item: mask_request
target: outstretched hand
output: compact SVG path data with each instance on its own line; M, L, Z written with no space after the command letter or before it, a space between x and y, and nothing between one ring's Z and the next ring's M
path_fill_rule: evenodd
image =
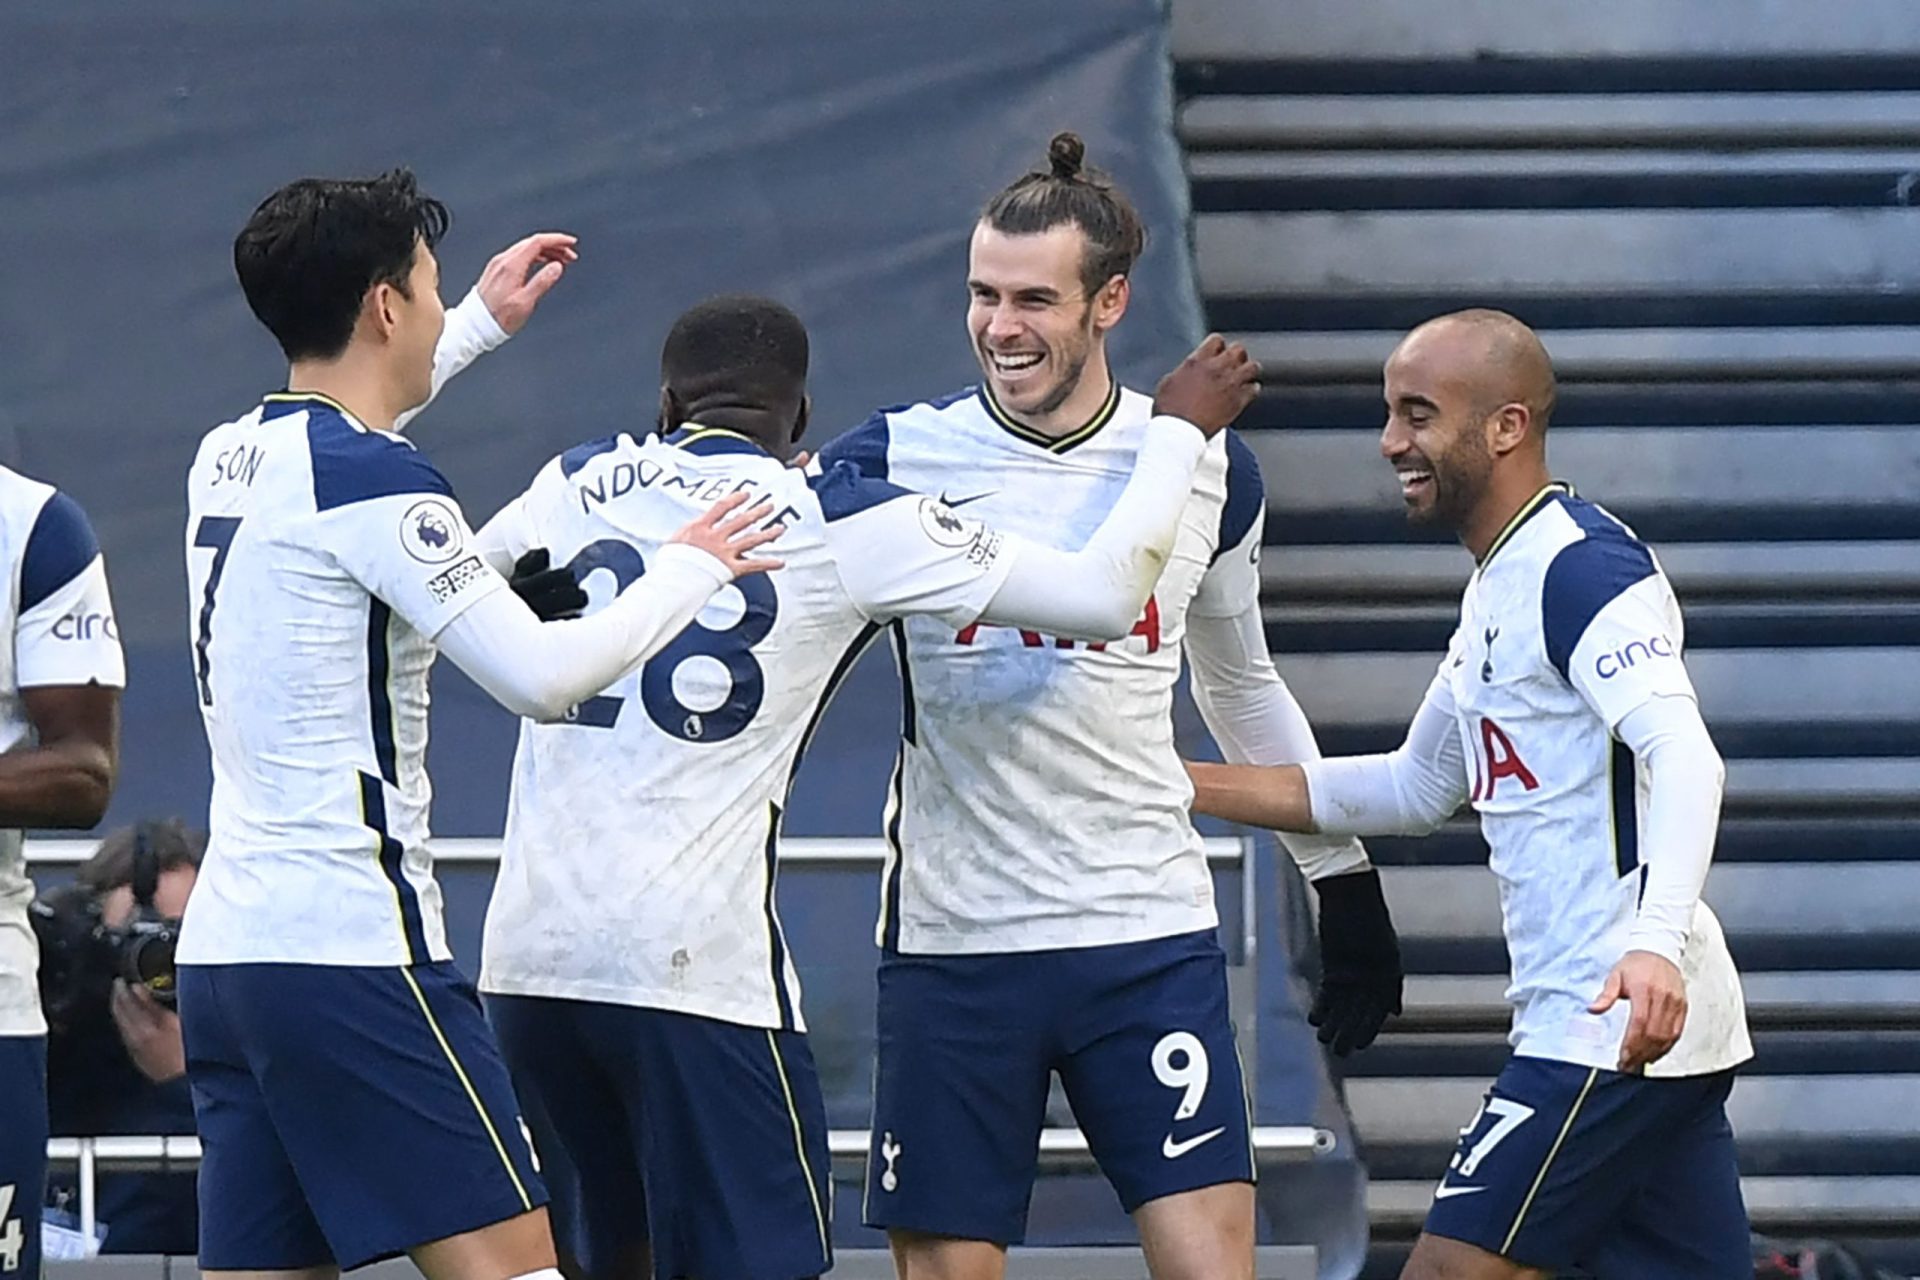
M750 551L778 539L785 531L785 526L777 523L754 529L772 513L772 503L764 500L743 509L749 494L739 492L719 500L705 513L679 530L670 541L695 546L720 560L736 578L783 567L784 562L777 559L749 557Z
M510 335L519 332L546 293L559 281L567 265L577 261L576 236L559 232L541 232L525 237L493 257L483 269L475 288L497 324Z

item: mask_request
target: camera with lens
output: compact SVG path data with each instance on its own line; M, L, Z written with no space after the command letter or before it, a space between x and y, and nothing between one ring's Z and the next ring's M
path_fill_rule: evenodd
M176 998L174 956L180 921L162 915L153 903L160 879L160 865L148 824L143 823L134 831L130 885L134 902L131 914L116 926L105 921L101 892L81 881L57 889L31 903L30 919L40 947L39 986L45 1017L56 1033L105 1017L115 979L146 988L161 1004L171 1008Z

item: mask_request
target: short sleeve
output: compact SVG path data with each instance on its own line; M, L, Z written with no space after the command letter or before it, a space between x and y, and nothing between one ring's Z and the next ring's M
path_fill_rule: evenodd
M1232 431L1225 433L1227 459L1226 496L1222 506L1212 561L1197 590L1189 612L1200 617L1235 617L1258 604L1260 593L1260 555L1264 536L1265 490L1258 462L1252 450Z
M19 566L18 599L14 641L16 680L19 687L97 684L112 687L125 686L124 659L102 558L90 523L78 504L58 491L47 500L29 534Z
M1656 696L1696 696L1683 663L1680 615L1670 587L1644 546L1631 539L1586 539L1562 550L1548 570L1543 589L1543 630L1548 659L1612 730L1629 713Z
M977 620L1005 580L1012 563L1004 537L980 521L960 515L944 503L885 481L862 476L850 462L840 461L808 481L822 511L827 544L841 580L857 607L871 618L930 614L961 628Z

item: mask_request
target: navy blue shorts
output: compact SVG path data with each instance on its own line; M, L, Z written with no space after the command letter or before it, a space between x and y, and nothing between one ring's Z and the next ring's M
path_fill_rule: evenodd
M1549 1270L1580 1266L1604 1280L1751 1280L1748 1225L1725 1106L1734 1072L1674 1079L1653 1079L1544 1059L1513 1057L1496 1079L1480 1112L1465 1130L1426 1219L1426 1232L1472 1244L1527 1266Z
M199 1180L202 1270L279 1270L334 1264L350 1268L515 1217L546 1201L506 1072L470 983L448 962L404 968L271 964L181 966L179 994L188 1069L203 1157Z
M700 1276L703 1280L803 1280L830 1268L830 1167L824 1103L805 1036L664 1010L586 1001L489 994L487 1005L544 1160L567 1173L553 1178L555 1241L590 1276L621 1274L622 1260L649 1246L656 1277Z
M1229 1009L1224 955L1211 931L1136 943L1024 953L884 956L880 967L873 1125L863 1217L872 1226L1011 1244L1023 1241L1051 1075L1057 1072L1094 1157L1128 1213L1157 1198L1212 1185L1254 1180L1250 1117Z
M37 1280L41 1266L41 1221L46 1179L46 1149L49 1133L46 1075L46 1038L38 1036L0 1036L0 1276Z

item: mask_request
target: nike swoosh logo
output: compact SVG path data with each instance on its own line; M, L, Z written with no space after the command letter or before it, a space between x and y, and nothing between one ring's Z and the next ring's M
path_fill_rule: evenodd
M1166 1159L1175 1159L1219 1136L1226 1132L1223 1126L1177 1143L1170 1133L1164 1138L1162 1152Z
M957 508L994 495L1000 491L989 491L959 499L948 498L943 492L939 500L944 505L950 508Z
M1444 1184L1437 1187L1434 1193L1434 1199L1439 1200L1456 1196L1479 1193L1485 1190L1485 1186L1449 1186Z

